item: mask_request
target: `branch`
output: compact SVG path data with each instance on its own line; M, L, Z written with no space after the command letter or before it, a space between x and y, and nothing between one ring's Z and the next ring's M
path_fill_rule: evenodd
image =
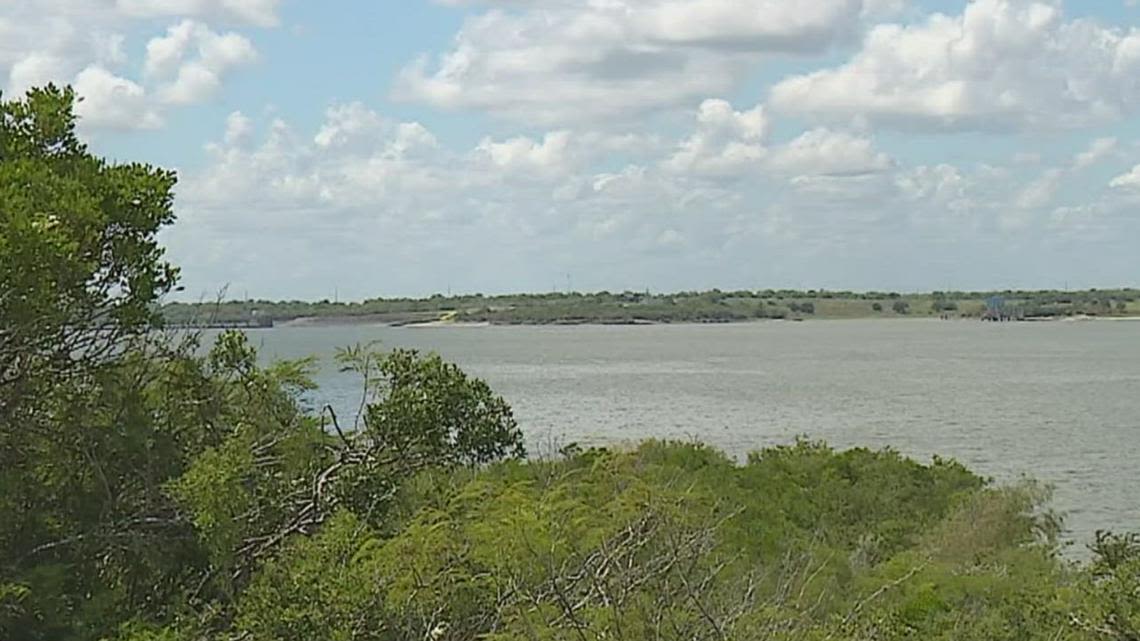
M331 416L332 423L336 432L344 445L351 448L351 444L343 431L339 425L338 419L335 411L331 404L326 404L325 408Z
M861 611L866 605L875 600L888 591L898 587L912 578L926 567L932 559L928 558L921 563L913 567L903 576L895 580L880 587L870 595L856 604L843 620L840 627L846 627ZM833 630L825 637L825 641L834 637L835 630Z

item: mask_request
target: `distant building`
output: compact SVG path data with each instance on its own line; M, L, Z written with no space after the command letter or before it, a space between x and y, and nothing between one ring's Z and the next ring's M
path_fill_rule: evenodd
M1022 317L1022 310L1018 308L1014 308L1008 305L1004 297L998 296L994 296L986 300L986 308L982 315L982 320L999 322L1004 321L1020 320Z

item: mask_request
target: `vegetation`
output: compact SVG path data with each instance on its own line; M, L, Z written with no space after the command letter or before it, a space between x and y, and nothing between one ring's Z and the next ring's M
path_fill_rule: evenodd
M377 322L399 324L440 320L505 324L560 324L707 323L744 322L762 319L797 319L810 317L829 319L922 316L981 317L989 300L999 296L1018 317L1127 316L1140 314L1140 289L1111 290L1014 292L939 292L916 294L776 290L684 292L669 294L638 292L558 293L542 294L435 296L423 299L374 299L361 302L319 302L250 300L192 304L170 303L161 310L169 323L179 326L254 326L304 319L314 322Z
M0 639L155 641L481 639L774 639L820 641L833 639L1126 640L1140 638L1140 541L1133 535L1100 534L1088 565L1069 565L1057 553L1058 520L1044 508L1048 493L1034 484L998 487L949 460L922 465L890 451L837 451L809 441L757 452L741 464L701 445L651 442L626 450L564 448L558 455L526 460L521 433L505 400L437 356L359 346L340 351L338 361L362 379L361 409L349 425L327 407L314 407L306 360L262 366L242 332L224 332L204 354L195 335L156 332L155 302L175 285L177 271L164 263L154 236L170 219L172 175L151 167L111 165L91 156L75 138L70 92L49 87L0 106L0 525Z

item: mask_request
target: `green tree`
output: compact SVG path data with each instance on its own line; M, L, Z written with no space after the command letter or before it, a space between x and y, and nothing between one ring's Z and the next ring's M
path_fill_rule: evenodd
M174 173L139 164L115 165L91 155L75 135L74 92L51 87L30 90L24 100L0 101L0 319L0 416L18 421L16 399L30 400L44 396L43 386L65 377L79 376L115 356L125 343L155 323L154 303L175 284L176 270L161 259L163 253L155 238L159 229L173 221L172 208Z
M170 585L154 579L152 562L162 553L172 562L185 553L184 545L157 544L158 539L178 540L177 528L155 498L164 477L178 470L175 437L157 438L139 420L149 411L148 425L171 419L175 409L150 406L146 395L190 373L152 367L152 355L181 351L181 345L153 345L147 333L155 325L154 303L175 284L176 271L163 261L156 233L171 220L173 173L143 165L115 165L91 155L75 135L74 92L51 87L29 91L22 100L0 100L0 594L0 630L15 629L25 639L54 638L96 633L103 613L164 594Z
M1095 541L1089 546L1094 556L1091 566L1082 579L1081 600L1076 612L1072 617L1074 624L1096 637L1118 641L1128 641L1140 638L1140 536L1133 534L1119 535L1107 532L1098 532Z
M523 453L521 436L508 405L481 382L435 356L348 350L344 362L366 376L360 429L331 435L322 417L304 410L299 396L312 389L307 360L260 366L256 354L242 333L224 332L206 356L199 356L198 336L156 333L156 302L174 287L177 271L165 263L154 236L171 218L173 174L141 165L113 165L90 155L75 136L72 91L49 88L30 92L25 100L2 103L0 130L0 463L0 639L104 639L119 632L144 638L177 629L204 636L227 628L234 601L263 564L294 538L315 535L335 510L359 510L359 519L379 524L400 486L420 470L480 464Z

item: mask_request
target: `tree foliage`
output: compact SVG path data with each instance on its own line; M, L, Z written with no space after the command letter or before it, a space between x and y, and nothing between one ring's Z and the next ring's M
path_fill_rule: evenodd
M162 250L155 239L159 228L172 222L173 173L140 164L112 165L90 154L75 134L74 92L51 87L31 90L23 100L0 102L0 319L0 414L14 415L16 399L36 399L46 391L35 383L80 374L113 356L124 340L157 321L154 304L173 286L177 270L161 260Z
M373 356L387 384L369 397L368 422L360 432L335 438L327 433L321 417L305 411L299 395L312 387L306 360L263 367L241 333L223 333L204 356L197 336L157 333L156 302L175 286L176 270L163 262L155 234L171 220L173 173L140 165L113 165L91 155L75 136L74 93L50 87L31 91L24 100L0 103L0 396L0 639L103 639L127 629L142 633L183 619L206 631L227 629L233 601L258 570L290 537L312 535L342 502L352 504L379 480L394 488L421 469L481 463L521 452L521 437L506 404L482 384L436 358L405 352Z

